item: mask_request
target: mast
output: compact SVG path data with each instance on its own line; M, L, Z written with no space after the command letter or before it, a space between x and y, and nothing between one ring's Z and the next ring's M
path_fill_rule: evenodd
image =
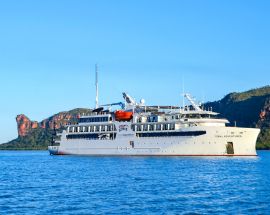
M98 66L99 65L95 64L95 81L96 91L95 106L96 110L99 106L99 105L98 102L99 104L98 95L99 95L98 92Z
M185 92L183 91L185 91L184 86L184 78L182 75L182 107L184 111L185 109L185 100L184 96Z

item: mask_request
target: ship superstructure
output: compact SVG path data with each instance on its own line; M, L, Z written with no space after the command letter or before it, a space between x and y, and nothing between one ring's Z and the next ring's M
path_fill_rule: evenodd
M260 130L255 128L225 127L229 120L216 117L219 113L204 109L194 100L190 94L184 94L184 97L189 101L190 105L184 107L172 106L146 106L143 98L138 104L128 93L123 93L124 103L121 102L99 106L93 111L92 115L80 116L78 124L68 125L64 131L58 135L60 139L55 142L59 145L48 146L51 154L97 155L125 155L129 156L133 155L148 156L212 156L252 156L256 155L255 144ZM114 111L110 111L115 104L121 108Z

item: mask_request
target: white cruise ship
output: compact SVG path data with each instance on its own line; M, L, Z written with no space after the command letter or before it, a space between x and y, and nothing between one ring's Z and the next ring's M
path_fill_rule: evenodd
M69 125L62 133L58 134L59 138L53 145L48 147L50 154L57 155L96 155L109 156L113 155L118 156L256 156L256 151L255 147L257 138L260 130L255 128L226 127L228 120L218 118L216 113L211 110L205 110L201 107L195 101L189 94L183 95L191 104L183 108L172 106L146 106L144 100L138 103L130 96L123 92L125 103L117 103L100 106L94 110L92 115L86 116L80 116L78 124ZM121 110L111 111L110 109L114 105L121 105ZM109 109L105 110L107 106Z

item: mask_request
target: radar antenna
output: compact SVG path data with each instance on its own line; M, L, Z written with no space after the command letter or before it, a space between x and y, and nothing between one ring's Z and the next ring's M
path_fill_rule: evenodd
M184 97L187 98L187 99L191 104L196 111L202 111L202 110L199 105L198 105L193 97L189 94L184 94Z
M134 98L133 98L129 95L127 93L123 92L123 97L127 103L127 104L132 105L137 105L137 104Z

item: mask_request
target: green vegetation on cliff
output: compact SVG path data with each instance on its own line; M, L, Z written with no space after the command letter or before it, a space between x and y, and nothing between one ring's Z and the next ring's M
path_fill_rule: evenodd
M0 145L0 149L4 150L43 150L47 149L48 145L51 145L52 135L54 132L54 131L50 129L46 129L38 128L30 131L26 136L22 137L19 136L18 138L11 141L7 143L3 144Z
M270 86L260 88L251 90L241 93L231 93L226 96L222 99L218 101L213 102L209 102L204 105L206 109L211 107L214 111L220 113L220 116L226 118L230 121L232 126L236 123L240 127L256 127L261 129L261 133L259 135L257 143L257 149L270 149Z

